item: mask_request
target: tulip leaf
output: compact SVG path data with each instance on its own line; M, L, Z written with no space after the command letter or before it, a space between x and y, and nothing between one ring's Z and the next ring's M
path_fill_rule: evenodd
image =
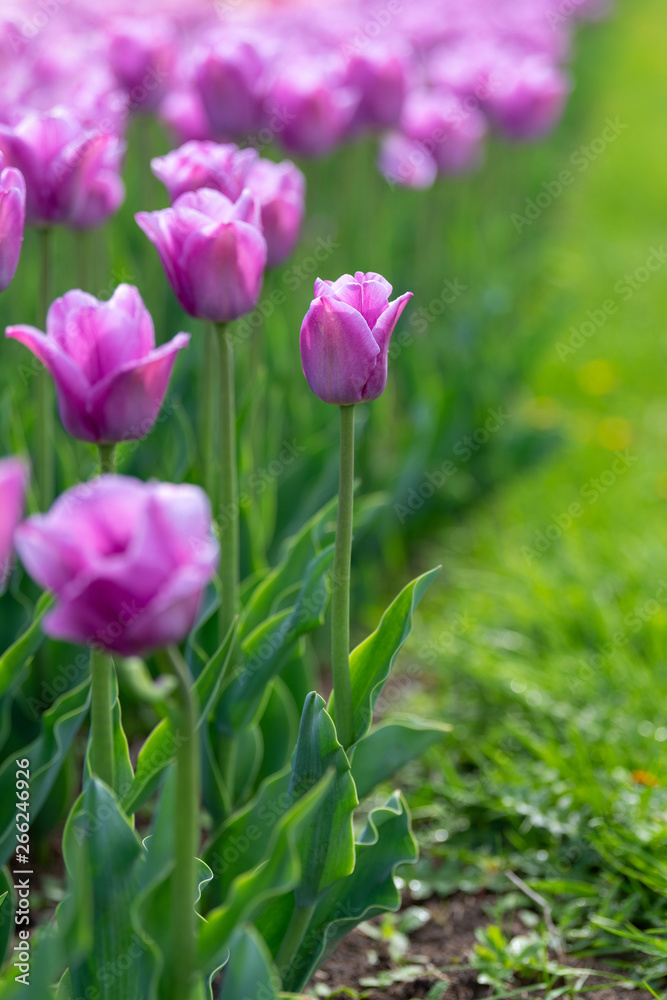
M54 599L50 593L44 592L36 604L32 621L26 630L0 658L0 698L8 691L18 676L25 663L35 654L43 642L44 636L41 627L42 619L53 603Z
M3 867L0 871L0 970L2 968L10 946L15 928L14 919L15 906L13 882L7 869Z
M138 889L137 863L143 854L141 843L120 809L112 792L104 783L93 777L75 805L66 826L63 844L66 866L71 878L73 894L70 903L78 908L92 907L92 940L86 953L71 960L68 971L73 997L89 996L94 989L100 1000L116 1000L120 995L127 1000L142 1000L141 967L146 948L128 918L132 902ZM103 968L107 975L99 974Z
M269 775L281 769L288 761L295 746L298 732L299 718L294 699L281 677L275 677L271 683L269 697L259 724L263 742L263 756L258 773L255 778L256 788Z
M245 925L236 931L230 941L230 958L226 965L220 1000L271 1000L278 1000L275 987L276 975L272 965L271 956L263 939L252 925Z
M287 541L284 555L279 565L266 576L248 599L240 629L240 636L245 639L275 612L277 602L286 590L300 583L313 560L321 551L324 526L333 516L337 506L337 499L334 499L313 516L298 533Z
M390 674L398 654L411 632L414 611L431 583L440 571L439 566L415 579L405 587L383 615L378 628L351 653L350 666L354 714L354 743L368 732L372 722L374 707L381 691ZM330 714L335 718L335 701L333 693L328 705Z
M163 719L155 728L145 742L139 754L135 775L129 790L123 799L123 807L127 813L135 812L155 790L160 775L166 766L175 758L181 737L170 719ZM223 676L234 646L236 630L232 628L219 648L206 665L194 684L194 689L199 707L199 725L207 718L216 699Z
M400 793L394 793L385 805L372 811L356 845L357 854L354 872L346 878L334 883L317 905L301 945L283 981L283 989L288 992L300 992L315 970L335 949L343 937L358 924L382 912L400 909L401 897L393 879L398 865L417 861L418 849L412 833L408 807ZM291 912L284 904L290 897L284 897L282 909L267 910L258 926L273 953L277 951Z
M335 776L329 773L279 817L273 826L272 835L260 863L236 877L232 883L224 904L210 912L207 921L201 925L198 944L199 966L203 974L209 974L222 964L231 937L236 928L245 921L252 921L269 899L287 893L296 886L301 874L301 867L299 843L301 833L328 794Z
M259 714L269 681L278 673L299 637L321 624L329 599L329 587L324 583L333 561L333 546L329 546L311 560L294 604L290 609L281 611L264 622L243 641L242 646L245 662L238 667L223 689L216 715L217 724L227 735L232 736L253 724Z
M360 800L370 793L377 785L390 779L408 762L422 755L429 747L443 739L452 730L450 725L406 719L386 721L372 730L356 744L352 758L352 773Z
M122 714L119 696L118 682L114 671L112 675L113 690L112 695L114 770L114 791L120 796L127 794L132 786L134 775L127 738L122 725ZM92 769L90 764L91 746L91 739L89 735L86 757L83 786L85 790L92 775Z
M262 733L258 726L254 726L240 733L234 742L234 780L233 803L245 803L251 795L263 756L263 744Z
M138 702L161 707L178 686L177 678L171 675L166 675L154 680L145 662L140 657L115 658L116 670L120 686L124 695L128 695Z
M44 714L41 721L42 732L31 744L15 752L0 768L0 864L6 863L13 853L16 844L15 835L15 806L16 760L27 758L30 762L31 822L35 819L43 805L58 775L61 766L88 710L91 683L87 679L83 684L61 696Z
M314 691L307 698L303 709L288 790L288 804L295 802L312 788L328 771L333 770L335 776L327 794L322 800L318 809L303 827L299 842L302 870L301 878L296 888L295 895L298 906L311 907L332 883L347 876L353 871L355 860L353 816L358 800L347 757L337 738L333 721L327 712L324 700Z
M291 769L287 768L267 778L253 801L227 819L211 840L204 854L204 859L214 873L214 878L206 893L207 905L219 904L225 901L234 880L245 872L257 866L266 854L276 822L286 812Z

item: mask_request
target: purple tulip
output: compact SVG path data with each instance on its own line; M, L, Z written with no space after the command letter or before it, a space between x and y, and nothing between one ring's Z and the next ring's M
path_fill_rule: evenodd
M124 199L124 188L119 172L124 145L116 135L85 127L78 119L62 108L45 115L27 114L16 126L0 125L0 148L10 165L20 170L25 178L27 197L26 213L28 224L43 226L60 223L76 228L87 228L101 224L118 209Z
M342 138L351 124L359 101L359 93L350 87L344 85L342 73L336 63L328 63L324 58L316 59L303 57L286 64L271 87L269 104L279 109L281 122L278 138L287 151L306 156L319 156L331 151Z
M266 240L262 234L259 204L248 189L244 190L237 201L233 202L219 191L205 188L181 195L170 208L150 213L142 212L135 216L137 223L156 247L168 279L183 309L192 316L220 323L236 319L252 311L259 300L267 257Z
M47 514L30 517L16 533L16 548L28 572L40 585L56 594L56 607L44 618L44 629L50 636L84 645L101 647L124 656L139 655L183 640L194 625L207 584L215 573L219 548L212 535L210 503L202 490L196 486L141 482L133 478L112 475L79 485L61 496Z
M264 93L263 83L264 63L255 46L249 41L228 37L219 42L204 55L195 72L195 80L209 124L211 134L223 139L245 138L260 128L262 121Z
M352 54L349 60L345 76L346 83L361 95L352 126L355 131L364 128L392 128L398 124L403 104L408 88L408 61L404 54L389 47L376 45L366 48Z
M4 586L9 570L13 546L14 534L23 514L28 476L28 467L22 460L15 458L0 459L0 589Z
M532 56L517 62L508 61L494 72L494 82L484 107L494 124L514 140L538 138L552 129L562 112L569 89L568 81L564 74L543 58Z
M466 106L455 94L442 90L430 90L414 89L406 100L401 118L401 129L408 138L422 145L434 158L440 171L444 173L453 173L469 170L477 164L481 157L482 143L486 130L485 118L476 106Z
M305 209L305 176L290 160L277 163L264 159L259 159L250 166L246 176L246 185L259 200L262 226L268 249L268 267L276 267L283 263L291 254L299 237Z
M23 237L25 219L26 189L24 178L20 171L11 167L5 167L2 153L0 153L0 292L4 291L12 281L18 265Z
M151 161L152 172L165 186L172 202L184 193L202 188L211 188L219 191L232 201L236 201L246 186L245 179L251 165L258 158L254 149L240 149L234 144L220 144L210 141L189 141L179 148Z
M304 374L313 392L323 401L338 405L346 405L375 400L382 394L386 385L390 340L396 325L412 293L408 292L391 302L392 287L381 274L356 272L354 276L346 274L334 282L317 279L314 289L315 296L301 326L300 346Z
M177 352L189 343L189 334L180 333L167 344L156 348L153 322L136 288L123 284L117 288L110 300L103 302L82 291L74 290L54 302L47 313L47 334L29 326L15 326L7 328L6 335L23 343L47 368L55 383L62 423L73 437L89 442L109 444L138 439L146 435L154 424L162 404Z
M168 21L160 17L135 17L129 18L120 18L110 24L108 31L110 36L109 49L109 65L119 84L127 94L131 110L138 113L150 112L158 106L166 90L166 85L174 63L175 53L175 40Z
M437 178L438 166L432 154L420 143L398 132L391 132L383 138L378 157L378 168L390 184L421 190L431 187Z

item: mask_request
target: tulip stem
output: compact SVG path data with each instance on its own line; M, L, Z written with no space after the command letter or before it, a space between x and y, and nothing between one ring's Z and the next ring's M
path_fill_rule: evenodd
M218 324L220 359L219 413L220 435L220 534L221 555L220 572L222 590L219 620L219 643L223 641L231 626L237 611L239 579L239 527L238 482L236 446L236 426L233 343L225 324Z
M98 446L100 462L100 475L115 473L115 444L101 444Z
M176 793L174 823L174 849L175 865L173 873L172 920L173 961L169 985L169 996L174 1000L190 1000L194 987L196 920L195 906L196 886L196 858L198 853L200 836L199 819L200 795L200 776L197 735L197 704L188 668L178 647L168 647L167 654L178 681L180 742L176 762Z
M276 958L276 967L282 979L284 979L298 950L302 943L315 909L314 905L310 906L301 906L297 904L293 912L284 937L280 945Z
M92 771L111 788L114 789L114 745L113 722L113 689L114 670L112 658L97 647L93 647L90 654L91 680L91 734L90 759Z
M54 427L53 398L51 380L45 368L38 376L37 405L37 415L38 429L36 462L40 488L42 509L46 510L52 504L54 493ZM46 318L50 302L51 286L51 232L49 228L39 230L41 257L40 296L40 321L46 330Z
M354 737L354 717L350 670L350 588L354 485L354 405L342 405L340 409L341 420L339 497L333 571L332 604L332 666L336 728L339 741L346 750L352 744Z
M202 448L204 464L204 485L214 511L216 506L217 470L218 459L216 449L215 427L216 417L216 332L214 324L207 324L204 336L204 354L203 358L204 370L202 374Z

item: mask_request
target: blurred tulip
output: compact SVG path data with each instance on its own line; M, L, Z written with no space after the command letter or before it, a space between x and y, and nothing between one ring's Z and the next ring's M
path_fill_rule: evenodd
M162 404L177 352L189 343L189 334L180 333L167 344L156 348L153 322L136 288L120 284L109 301L103 302L82 291L71 291L53 303L48 312L46 334L30 326L15 326L7 328L6 335L24 343L45 366L54 380L62 423L72 437L99 444L110 444L142 438L152 429Z
M205 188L181 195L171 208L151 213L141 212L135 216L137 223L156 247L168 279L183 309L192 316L221 323L236 319L252 311L258 303L267 257L266 240L262 234L259 204L248 189L244 190L237 201L233 202L219 191Z
M258 158L254 149L240 149L234 144L220 144L210 141L190 141L162 157L154 158L151 162L152 172L165 186L172 202L184 193L202 188L211 188L219 191L232 201L237 201L245 185L245 179L251 164Z
M128 95L131 110L136 113L146 113L155 109L163 98L175 56L175 39L169 21L159 16L120 18L111 22L108 29L109 39L109 64L119 84Z
M485 118L475 104L467 105L452 93L442 90L415 89L406 100L401 118L401 130L410 139L418 143L431 154L441 173L455 173L471 169L480 161L482 150L482 143L486 130Z
M264 65L260 55L251 42L227 37L205 53L195 72L195 80L209 124L211 134L223 139L239 139L247 137L261 127L264 95L263 82Z
M57 109L44 116L29 113L16 126L0 125L0 148L9 164L22 172L26 183L26 216L28 224L42 226L60 223L76 228L87 228L101 224L119 208L124 198L124 186L119 173L124 145L116 135L87 128L75 117L63 109Z
M216 570L219 548L212 535L210 503L202 490L195 486L141 481L123 476L103 476L92 482L75 487L60 497L47 514L30 517L16 533L16 547L24 566L37 583L56 594L56 607L44 618L44 629L50 636L83 645L99 646L124 656L140 655L185 639L195 623L205 589Z
M26 192L25 182L22 174L17 169L4 166L4 158L0 152L0 292L4 291L12 281L18 265L23 238L25 218Z
M493 123L511 138L519 140L537 138L551 130L562 113L569 88L568 80L562 72L540 57L529 57L517 63L508 61L494 71L493 84L485 105L485 109Z
M268 104L277 110L276 119L280 119L275 130L277 138L288 151L307 156L319 156L331 151L342 138L352 122L359 100L359 92L344 84L340 69L324 60L303 57L284 65L270 90Z
M14 534L23 514L28 476L28 467L21 459L15 458L0 459L0 590L4 585L8 574L13 547Z
M250 168L246 176L246 185L260 203L262 227L268 248L268 267L276 267L283 263L291 254L299 237L305 209L305 194L306 182L303 174L290 160L277 163L264 159L258 159Z
M300 346L304 374L313 392L325 402L341 406L374 400L382 394L386 385L390 340L396 325L412 293L408 292L389 303L392 287L380 274L356 272L354 276L346 274L334 282L317 279L314 289L315 296L301 326Z
M408 65L406 56L387 46L376 45L354 53L350 56L345 75L345 83L358 92L360 97L353 121L353 127L355 131L365 128L393 128L398 124L404 99L408 90Z

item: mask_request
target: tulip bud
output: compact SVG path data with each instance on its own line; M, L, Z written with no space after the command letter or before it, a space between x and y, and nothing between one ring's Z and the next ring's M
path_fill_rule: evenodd
M4 167L4 159L0 152L0 293L9 286L16 272L20 255L25 222L26 188L23 176L18 170L11 167Z
M300 338L303 372L312 390L323 401L339 406L375 400L386 387L389 345L395 327L412 293L408 292L390 302L392 287L380 274L356 272L354 276L346 274L334 282L318 279L315 284L315 297L303 321Z
M6 580L12 552L14 534L23 514L28 473L27 465L21 460L16 458L0 459L0 589Z

